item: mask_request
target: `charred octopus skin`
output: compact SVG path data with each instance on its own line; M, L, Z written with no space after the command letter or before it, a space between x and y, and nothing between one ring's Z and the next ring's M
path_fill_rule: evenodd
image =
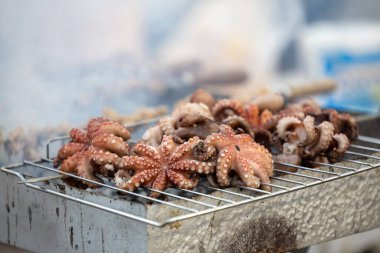
M158 147L154 147L141 143L137 144L132 151L137 155L123 157L118 165L120 169L115 176L115 180L117 187L132 191L141 186L146 186L156 190L163 191L172 185L179 188L186 189L192 189L197 185L199 178L198 174L208 174L214 172L215 162L204 162L194 159L192 155L192 151L200 141L199 137L190 138L187 142L180 144L176 143L173 136L164 135L162 143ZM157 197L161 194L153 191L151 194L152 197Z
M206 146L211 153L214 147L218 152L216 170L216 178L220 186L225 187L230 186L231 184L230 172L234 170L244 184L249 187L260 188L260 182L269 183L270 181L269 177L273 175L273 164L272 157L268 150L259 144L255 143L253 139L248 134L235 134L229 126L221 125L219 133L214 133L207 137L206 142ZM271 188L264 185L263 188L269 190Z

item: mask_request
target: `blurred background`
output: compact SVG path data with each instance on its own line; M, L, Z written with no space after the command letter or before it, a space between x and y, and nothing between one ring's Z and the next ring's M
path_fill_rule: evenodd
M69 1L61 2L45 0L30 1L0 0L0 165L37 157L43 155L43 145L49 137L66 134L69 127L83 124L91 117L103 115L114 118L137 113L141 115L155 115L165 113L163 105L169 108L180 98L189 94L198 87L205 87L218 96L232 96L244 100L269 91L288 93L290 88L306 84L318 84L317 80L329 78L337 84L335 91L314 97L322 106L362 114L377 114L380 101L380 1L374 0L357 1L351 0L226 1L172 0L121 1ZM336 246L315 247L309 252L363 252L370 243L366 242L365 247L352 251ZM380 242L379 230L373 238ZM141 107L149 107L142 112Z

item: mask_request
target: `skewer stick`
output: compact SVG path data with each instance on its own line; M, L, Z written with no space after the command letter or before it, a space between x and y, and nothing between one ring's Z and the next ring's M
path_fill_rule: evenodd
M36 178L31 178L23 181L19 181L18 184L33 183L46 181L58 179L61 179L65 176L63 175L54 175L52 176L48 176Z

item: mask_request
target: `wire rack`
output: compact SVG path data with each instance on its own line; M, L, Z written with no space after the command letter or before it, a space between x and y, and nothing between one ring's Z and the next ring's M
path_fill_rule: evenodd
M175 189L170 189L163 191L148 189L142 189L136 192L132 192L116 188L112 182L101 183L80 177L76 175L60 171L52 166L52 148L54 144L59 146L68 141L69 137L65 136L52 139L47 143L47 158L36 161L25 161L20 164L2 167L1 171L17 176L25 186L40 191L67 199L125 217L159 227L178 221L246 204L314 186L380 167L380 157L375 154L380 151L380 139L363 136L359 136L358 141L351 145L349 151L347 151L341 163L331 164L320 162L312 162L309 167L282 163L275 163L275 175L271 177L271 183L263 184L272 187L272 192L247 187L215 188L207 184L202 184L193 190ZM55 189L50 189L41 184L37 176L32 176L28 173L31 169L41 173L46 172L51 176L44 178L56 184L61 184L59 175L89 182L101 186L101 189L106 189L114 195L118 193L131 197L128 201L138 201L150 204L164 205L169 208L177 211L177 215L159 219L147 218L146 213L138 214L115 208L112 204L106 205L74 196ZM152 198L146 193L154 191L166 196L165 200ZM85 193L90 190L80 190ZM32 179L37 179L34 183Z

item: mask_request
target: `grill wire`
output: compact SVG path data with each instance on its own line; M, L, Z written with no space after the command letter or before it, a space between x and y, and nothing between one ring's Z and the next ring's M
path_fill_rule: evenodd
M1 171L17 176L25 186L37 190L109 212L118 215L159 227L178 221L214 212L265 199L329 182L337 179L380 167L380 157L373 153L380 152L380 139L364 136L360 136L355 144L350 145L350 149L345 154L342 163L331 164L320 162L310 162L310 167L275 162L275 174L271 178L271 183L261 183L272 187L272 192L242 186L221 189L212 187L203 181L195 190L171 189L164 191L142 188L135 193L117 188L113 182L103 181L109 183L102 183L80 177L76 175L60 171L52 166L51 149L54 144L62 145L70 139L66 136L49 140L46 149L47 158L36 161L25 161L19 164L2 167ZM106 188L112 197L119 196L127 201L137 201L144 204L163 205L174 210L168 217L154 219L145 217L145 213L141 214L116 209L112 204L106 205L74 196L58 190L46 187L39 182L28 182L27 179L37 178L28 174L31 170L40 174L47 172L51 175L61 174L67 177L82 180L100 186L103 192ZM148 196L149 191L159 192L166 200L152 198ZM298 170L295 172L281 170L285 168ZM57 184L61 183L56 178L49 181L56 181Z

